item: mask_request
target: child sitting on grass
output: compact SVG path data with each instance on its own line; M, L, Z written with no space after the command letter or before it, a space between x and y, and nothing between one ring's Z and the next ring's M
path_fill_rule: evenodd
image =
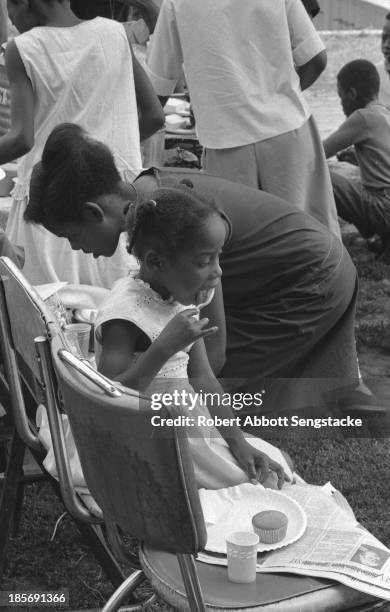
M173 407L172 414L190 418L190 423L184 425L189 437L198 486L212 489L235 485L249 480L265 482L271 470L277 473L278 487L282 486L285 475L282 467L259 449L272 453L272 446L256 438L245 437L238 425L238 418L222 400L226 395L214 376L208 361L203 339L218 330L210 325L208 318L199 318L200 307L211 299L222 274L219 262L219 255L229 235L229 226L226 218L213 202L208 202L184 187L159 189L154 192L151 200L139 203L131 202L128 214L129 251L141 261L139 271L118 281L101 307L96 320L96 338L101 347L101 356L97 356L99 371L127 386L149 393L165 393L173 397L176 391L191 402L191 408L183 399ZM203 421L212 417L204 401L193 402L197 392L202 394L211 393L209 407L214 417L233 419L229 424L218 428ZM281 457L286 474L292 475L287 465Z
M386 257L386 248L390 243L390 111L378 102L379 76L375 66L367 60L359 59L347 63L340 71L337 77L337 86L343 110L347 118L345 122L324 141L325 154L329 158L353 144L361 175L361 181L348 179L335 172L331 172L332 183L338 215L345 220L354 224L362 235L367 238L377 234L381 237L383 245L382 257Z

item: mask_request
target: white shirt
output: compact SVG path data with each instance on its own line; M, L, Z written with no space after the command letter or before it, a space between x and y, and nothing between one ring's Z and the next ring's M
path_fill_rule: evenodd
M99 17L71 27L36 27L18 36L14 39L27 74L34 90L34 130L35 142L33 148L22 159L18 169L18 184L13 194L16 199L22 199L28 195L30 174L34 165L40 159L45 142L55 126L63 122L73 122L81 125L95 138L107 144L113 152L118 170L127 178L134 179L142 168L137 109L131 52L123 24Z
M390 77L389 72L385 69L385 65L383 61L375 65L379 74L380 80L380 86L378 98L378 102L382 104L388 108L390 108Z
M300 127L310 115L309 107L302 94L295 66L302 66L325 48L300 0L164 0L154 34L149 47L147 60L149 75L158 94L164 96L171 94L181 73L183 63L196 121L199 140L206 148L227 148L244 145L273 137Z

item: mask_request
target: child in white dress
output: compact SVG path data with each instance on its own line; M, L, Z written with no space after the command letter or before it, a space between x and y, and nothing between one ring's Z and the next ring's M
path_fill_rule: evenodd
M172 416L188 417L182 426L188 432L198 486L215 489L247 482L272 481L269 471L276 472L279 488L286 476L291 477L291 472L283 457L279 457L283 467L267 455L277 452L272 446L256 438L245 437L240 427L239 412L234 412L226 404L226 395L214 376L208 361L203 338L215 332L216 327L210 327L208 319L198 316L202 305L210 300L222 274L218 257L229 236L229 222L213 202L204 201L192 191L184 188L156 189L152 200L140 203L131 203L128 214L129 252L135 255L140 263L140 270L118 281L99 311L96 322L98 370L127 386L149 393L157 401L163 399L165 406L171 401ZM196 394L210 393L208 406ZM225 426L214 427L216 417L227 420ZM158 411L156 411L156 435L158 432Z

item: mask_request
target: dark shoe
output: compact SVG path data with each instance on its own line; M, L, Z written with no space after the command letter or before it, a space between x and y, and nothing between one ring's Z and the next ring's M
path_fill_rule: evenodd
M366 245L368 250L374 253L379 257L383 251L384 247L383 240L377 235L376 235L369 237L366 241Z
M355 389L339 400L339 407L342 412L349 414L355 413L358 414L390 414L390 401L378 399L375 395L371 395Z
M0 478L3 476L6 469L7 463L6 451L4 446L0 446Z
M380 261L386 264L390 264L390 234L386 234L381 237L382 244L382 248L380 252L378 253L377 258Z

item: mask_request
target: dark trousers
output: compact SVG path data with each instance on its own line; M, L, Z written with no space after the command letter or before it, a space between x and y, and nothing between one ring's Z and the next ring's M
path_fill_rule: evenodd
M355 225L361 234L365 237L369 237L374 234L378 234L384 236L390 233L390 189L368 190L364 188L359 180L355 180L347 179L338 173L330 172L334 196L338 215L346 221Z

